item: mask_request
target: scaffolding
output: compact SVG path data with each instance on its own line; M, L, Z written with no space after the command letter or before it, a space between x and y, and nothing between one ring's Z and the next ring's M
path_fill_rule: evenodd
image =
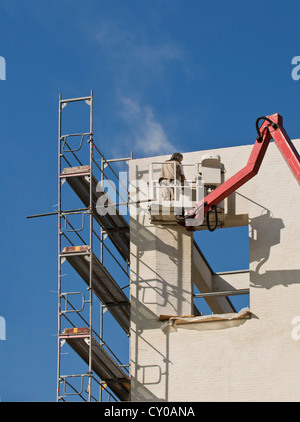
M133 157L110 160L106 159L95 144L93 137L93 91L90 96L77 98L65 99L59 96L58 172L58 347L57 370L57 401L72 401L80 399L86 401L130 401L130 385L129 364L123 364L112 351L104 339L104 320L109 317L109 328L110 334L116 321L116 329L121 331L125 338L124 343L129 350L128 339L130 332L129 269L129 224L116 205L119 201L128 204L128 192L126 184L121 181L112 164L116 161L126 161ZM62 115L67 105L70 113L73 106L69 103L77 103L89 108L89 128L86 132L70 131L65 132ZM105 188L108 182L115 191L112 202ZM117 182L122 189L116 187ZM70 346L67 351L65 344Z

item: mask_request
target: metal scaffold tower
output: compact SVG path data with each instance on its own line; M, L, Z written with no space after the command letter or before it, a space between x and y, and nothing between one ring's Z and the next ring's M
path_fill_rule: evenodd
M93 135L93 91L91 96L67 99L59 98L58 174L58 354L57 377L57 401L72 401L80 399L86 401L128 401L130 397L130 386L129 365L123 364L112 351L104 339L104 326L107 322L110 335L116 329L118 341L124 336L124 345L129 349L128 340L130 329L129 274L129 225L116 203L128 204L128 193L126 181L122 181L112 165L116 161L126 161L133 157L110 160L106 160L94 142ZM67 105L68 114L75 103L89 109L89 129L84 132L65 132L62 116ZM109 197L108 192L114 189L113 200ZM75 121L69 113L66 120ZM122 341L117 346L122 349Z

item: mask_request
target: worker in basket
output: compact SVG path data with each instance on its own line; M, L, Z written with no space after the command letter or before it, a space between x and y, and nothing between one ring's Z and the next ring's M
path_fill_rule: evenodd
M173 201L175 197L174 190L174 186L182 186L184 183L185 177L182 164L183 156L180 152L174 152L170 159L165 162L162 167L159 179L159 183L162 188L162 201Z

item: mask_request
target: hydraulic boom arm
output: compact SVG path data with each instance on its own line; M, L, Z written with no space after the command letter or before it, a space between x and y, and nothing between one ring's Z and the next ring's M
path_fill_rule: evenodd
M300 156L282 126L282 117L278 113L273 115L264 117L259 117L256 122L256 127L258 135L252 151L246 166L222 184L209 194L201 201L197 203L194 209L188 215L184 217L186 227L189 228L189 219L197 219L199 213L204 211L204 216L213 209L222 201L257 174L271 139L272 138L282 154L300 185ZM261 127L258 127L258 121L263 120Z

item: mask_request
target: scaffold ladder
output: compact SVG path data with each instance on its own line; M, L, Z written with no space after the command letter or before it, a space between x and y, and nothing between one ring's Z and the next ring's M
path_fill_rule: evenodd
M61 317L67 313L62 308L62 299L67 295L62 290L62 274L61 267L63 259L61 255L62 249L61 237L65 233L61 230L63 223L66 224L66 216L61 208L62 200L62 185L63 181L61 177L62 169L62 162L64 158L67 161L65 154L71 154L76 157L75 153L82 148L85 138L89 144L89 174L90 180L89 203L86 210L82 211L83 219L86 212L89 214L89 253L91 257L93 246L93 237L92 233L93 229L92 201L93 183L92 173L93 165L93 90L89 96L76 98L64 99L59 94L59 118L58 151L58 244L58 336L57 393L57 400L60 400L60 385L63 381L65 389L66 378L63 378L60 373L61 359L61 347L64 342L61 324ZM79 133L70 133L66 134L62 133L62 111L69 103L80 102L84 102L90 107L89 120L89 132ZM89 303L89 309L88 358L88 371L86 375L88 376L88 401L91 401L92 395L92 314L93 298L92 283L93 259L89 258L89 270L88 291L89 299L84 301L84 305ZM70 147L69 142L72 138L80 136L80 143L76 148ZM82 381L82 375L80 375Z

